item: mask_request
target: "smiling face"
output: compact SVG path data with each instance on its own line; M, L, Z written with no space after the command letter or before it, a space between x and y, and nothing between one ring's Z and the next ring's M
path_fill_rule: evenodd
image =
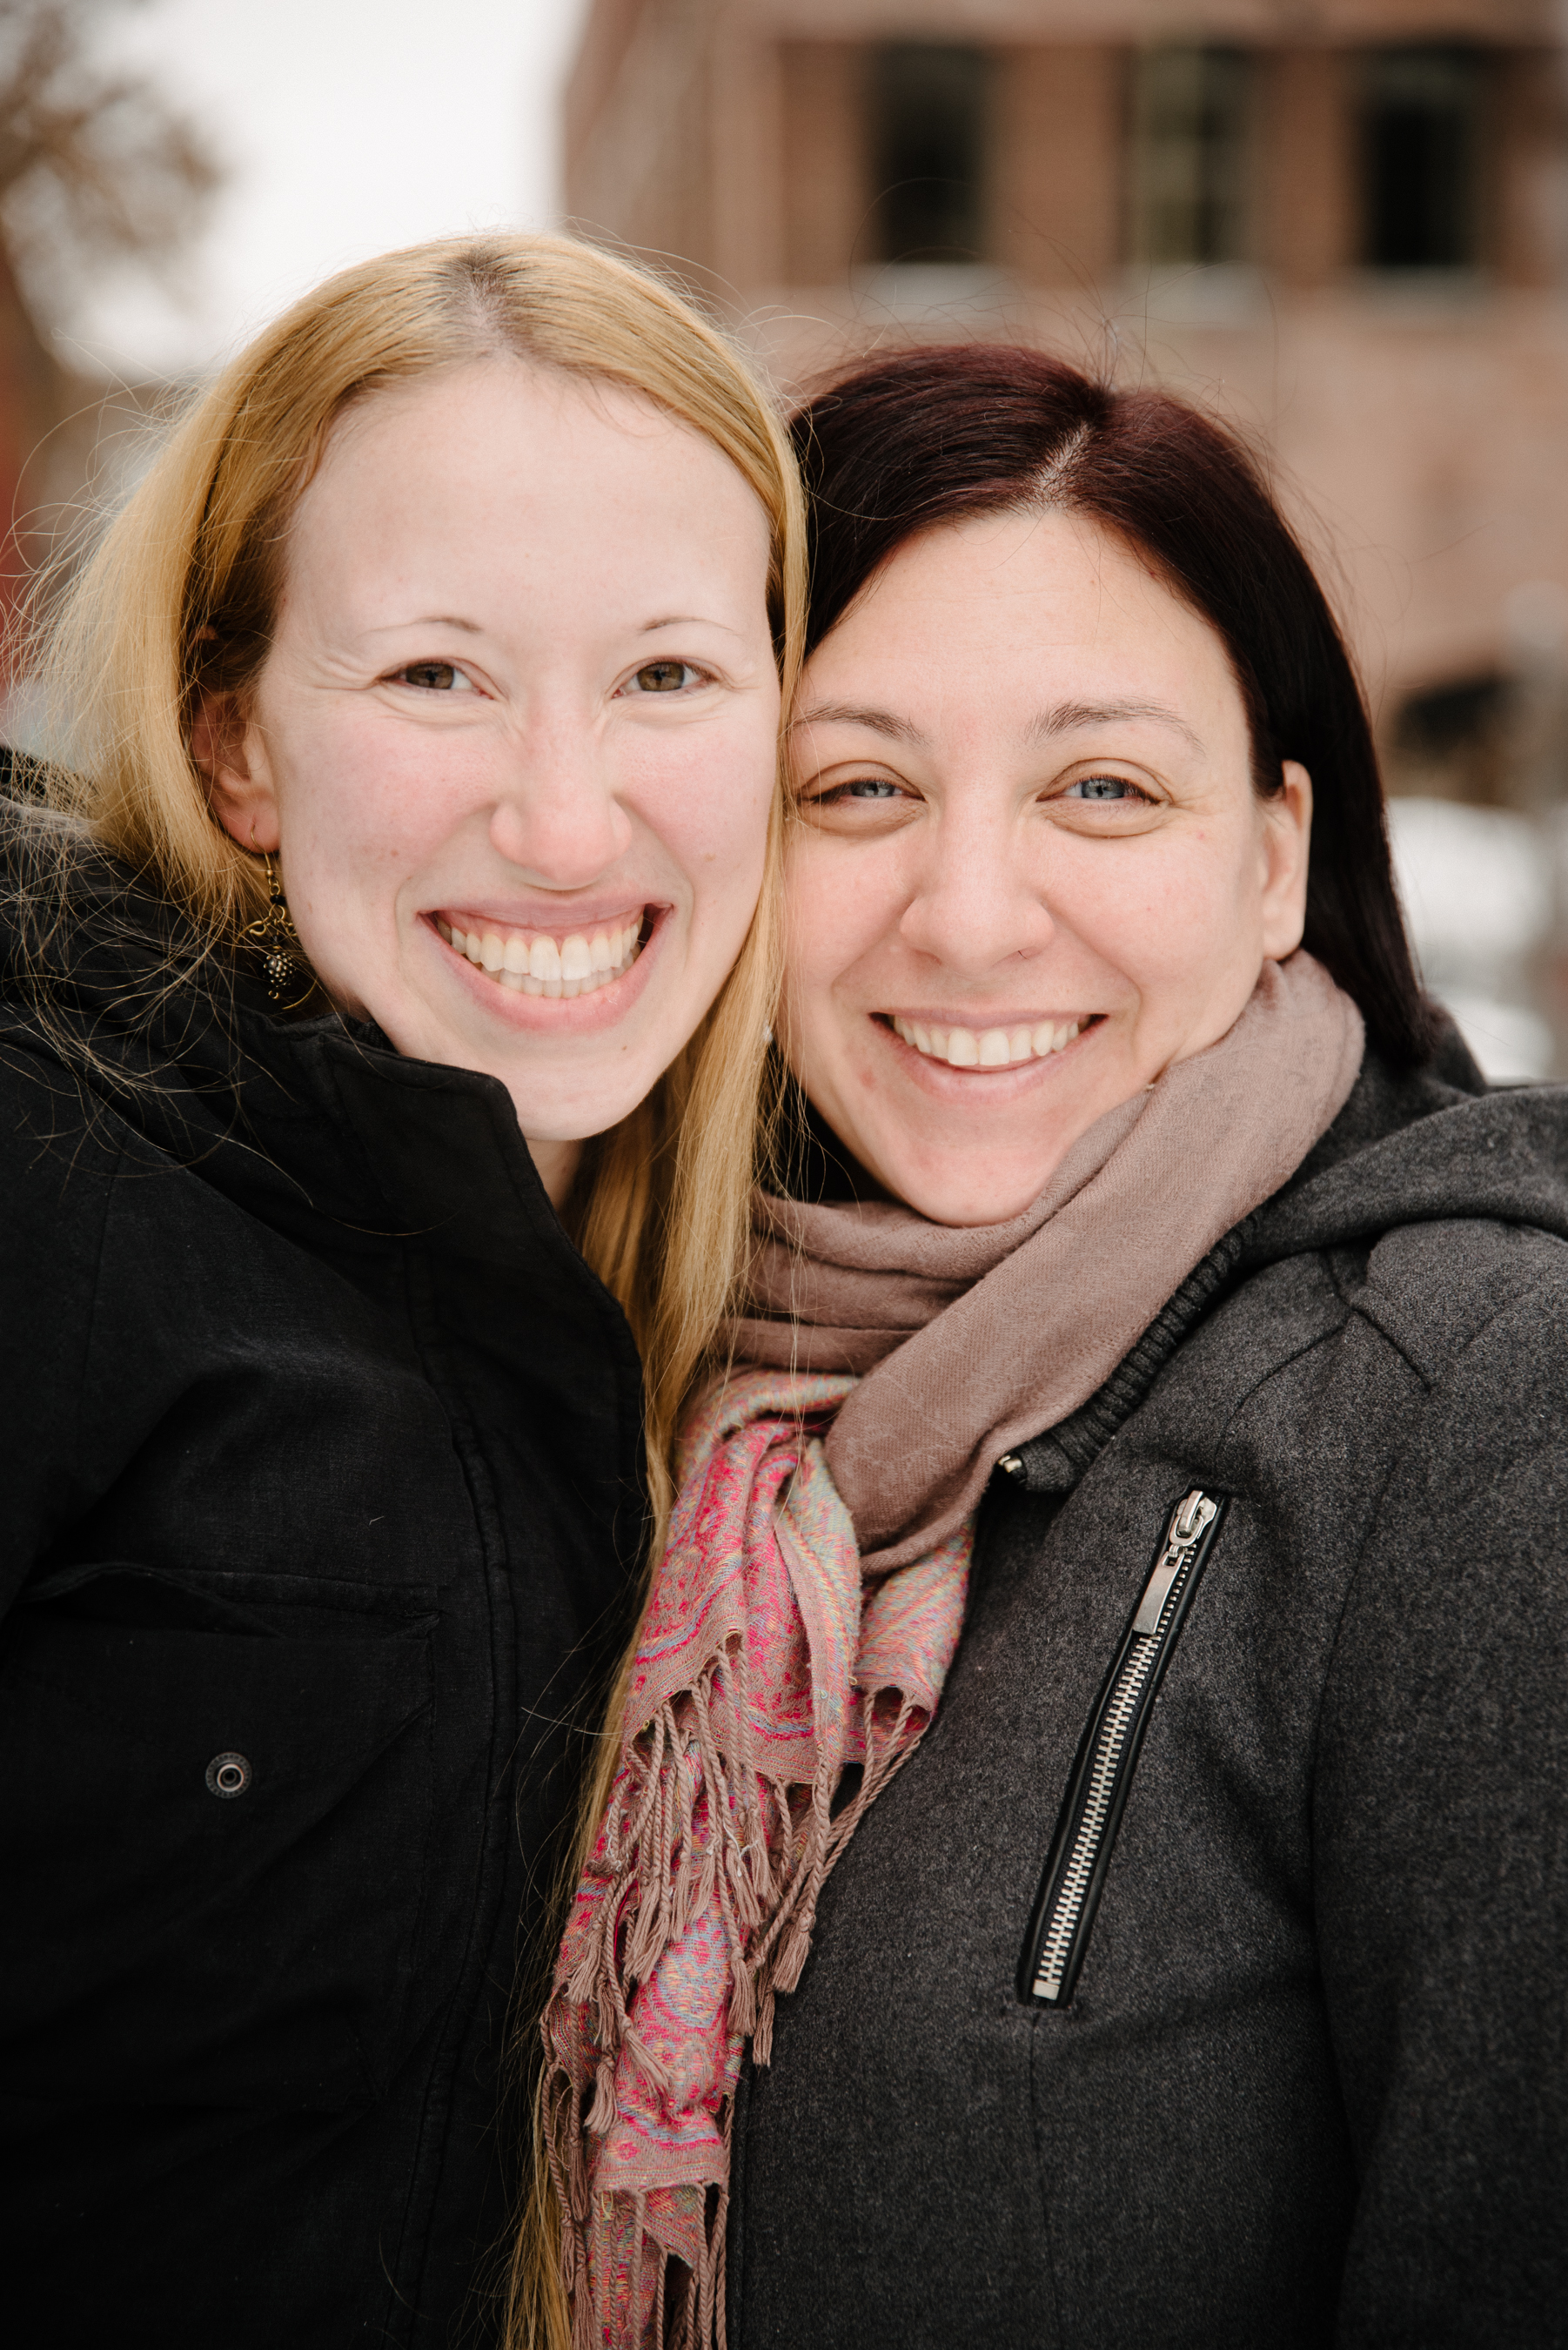
M244 713L205 706L192 738L223 822L245 847L275 851L297 933L329 997L352 1014L372 1016L400 1053L493 1075L505 1084L553 1197L565 1195L582 1139L609 1128L648 1094L710 1008L742 946L760 890L775 768L779 693L765 596L770 533L759 499L712 444L632 392L496 358L370 400L341 420L294 515L272 650Z
M790 755L799 809L788 856L785 1042L792 1066L815 1107L877 1184L934 1221L960 1226L1002 1222L1029 1206L1067 1150L1101 1116L1222 1035L1243 1010L1265 961L1293 952L1303 932L1311 807L1310 779L1289 762L1282 793L1262 801L1252 785L1246 712L1221 639L1118 540L1079 517L1011 513L936 529L898 550L815 652L803 676Z

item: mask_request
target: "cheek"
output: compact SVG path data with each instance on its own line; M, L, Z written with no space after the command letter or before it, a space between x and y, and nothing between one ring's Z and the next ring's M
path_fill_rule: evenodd
M1180 837L1126 843L1126 855L1086 858L1075 888L1061 901L1073 929L1106 962L1144 985L1196 974L1250 951L1262 919L1257 850L1250 836L1210 826Z
M282 741L281 817L296 861L303 847L313 863L348 880L361 891L373 879L405 870L453 829L474 795L461 746L426 740L415 747L397 729L377 725L375 712L358 712L313 713L310 723Z
M765 855L768 824L776 782L776 733L766 718L708 733L677 736L640 752L634 764L624 770L624 802L702 899L717 901L749 891L753 899Z
M804 1036L813 1035L819 1040L835 1017L834 989L875 949L897 920L898 896L874 854L842 855L839 845L805 833L793 843L786 862L783 910L787 997Z

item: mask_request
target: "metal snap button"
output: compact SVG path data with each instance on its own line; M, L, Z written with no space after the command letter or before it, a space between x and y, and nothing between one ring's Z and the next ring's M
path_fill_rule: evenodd
M251 1786L254 1773L249 1759L238 1752L227 1752L214 1756L205 1770L205 1782L208 1788L216 1797L226 1800L239 1797Z

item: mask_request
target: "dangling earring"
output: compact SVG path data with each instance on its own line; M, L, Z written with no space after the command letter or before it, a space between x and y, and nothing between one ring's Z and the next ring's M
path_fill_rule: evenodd
M270 902L265 914L244 928L243 936L255 947L270 1000L279 1003L303 980L303 988L284 1008L293 1009L305 1002L317 983L298 951L297 936L271 854L258 849L265 866Z

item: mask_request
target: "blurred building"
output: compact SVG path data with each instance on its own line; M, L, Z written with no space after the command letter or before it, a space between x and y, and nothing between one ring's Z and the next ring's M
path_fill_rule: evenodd
M1157 378L1218 411L1265 452L1283 497L1330 577L1371 693L1396 788L1430 799L1490 804L1509 840L1568 795L1568 72L1555 0L593 0L567 94L566 208L576 222L673 265L747 326L774 377L793 389L868 345L947 335L1024 337L1122 380ZM1536 1001L1539 1064L1544 962L1558 911L1519 942L1501 988Z

